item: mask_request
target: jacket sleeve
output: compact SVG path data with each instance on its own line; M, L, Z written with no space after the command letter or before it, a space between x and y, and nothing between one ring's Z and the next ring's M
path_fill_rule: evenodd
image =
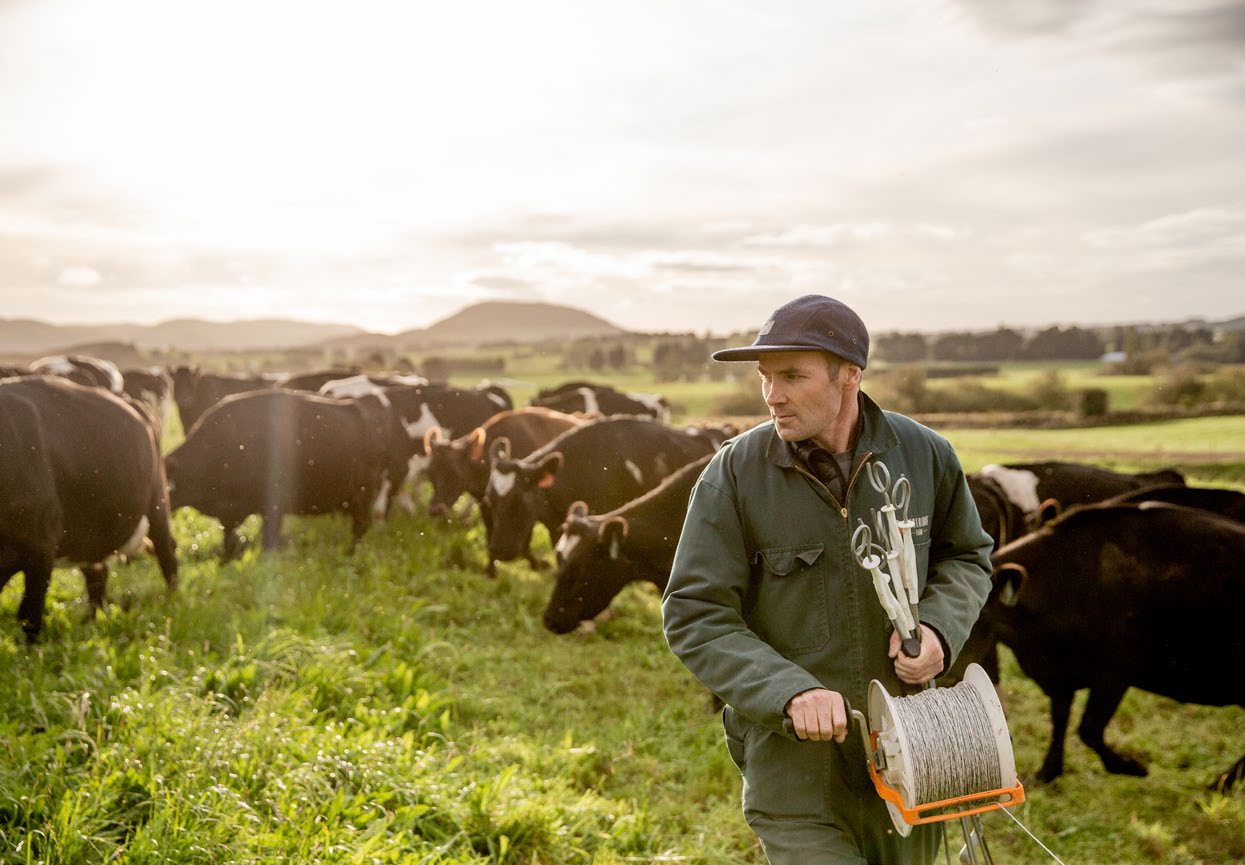
M664 633L671 650L701 683L739 712L761 724L781 731L787 703L799 692L824 686L812 675L787 659L751 631L742 614L749 587L750 565L744 534L732 495L724 490L723 472L707 473L694 488L662 605Z
M921 621L936 630L942 637L949 651L945 669L952 667L989 594L993 540L983 529L963 471L958 459L952 450L939 481L937 498L931 524L931 543L926 585L919 604Z

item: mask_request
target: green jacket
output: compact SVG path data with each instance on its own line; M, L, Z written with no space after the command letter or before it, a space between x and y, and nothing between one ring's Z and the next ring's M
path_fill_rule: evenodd
M860 567L849 543L860 519L872 525L872 512L886 503L864 472L867 461L883 460L894 480L906 475L912 487L908 516L917 521L913 532L920 576L919 619L939 633L949 651L948 668L963 645L989 592L991 538L984 532L956 454L944 437L902 415L886 412L861 393L863 421L844 504L795 460L792 450L768 422L727 442L710 462L694 488L662 606L664 630L669 646L695 677L733 709L763 727L781 731L787 702L804 690L821 686L845 694L855 707L864 708L868 682L876 677L893 696L917 690L898 681L888 650L891 625L877 598L869 572Z

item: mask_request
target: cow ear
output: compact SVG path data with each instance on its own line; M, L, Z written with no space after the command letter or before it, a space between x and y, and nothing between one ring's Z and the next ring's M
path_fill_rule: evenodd
M628 534L629 526L624 516L614 516L602 523L598 530L599 537L609 543L609 557L615 561L619 555L621 542Z
M469 458L473 461L481 461L484 457L484 446L486 438L486 432L483 427L477 427L471 434L469 442L470 446L470 451Z
M537 467L537 471L539 475L537 486L542 489L550 489L556 481L556 474L563 461L563 453L555 451L544 458Z
M1015 607L1019 602L1021 592L1028 578L1027 571L1023 566L1015 564L1005 564L999 567L997 577L999 581L999 602L1006 607Z

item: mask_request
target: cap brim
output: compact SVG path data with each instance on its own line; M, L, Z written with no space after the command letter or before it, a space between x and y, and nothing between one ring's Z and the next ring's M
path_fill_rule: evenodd
M827 350L819 346L801 345L768 345L758 346L754 345L743 347L724 349L712 353L711 358L716 361L744 361L757 360L763 354L779 352L823 352Z

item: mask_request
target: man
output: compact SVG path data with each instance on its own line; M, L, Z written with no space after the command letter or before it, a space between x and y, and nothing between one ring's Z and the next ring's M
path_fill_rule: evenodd
M963 644L988 594L991 539L983 532L958 459L945 438L901 415L883 411L859 389L870 341L864 323L851 309L833 298L808 294L777 309L750 346L714 352L714 360L756 361L771 420L725 443L694 487L662 608L667 643L693 674L727 704L723 716L728 751L743 774L743 811L773 865L896 864L933 862L940 837L936 825L915 827L907 838L900 837L870 781L860 736L850 735L843 699L864 708L869 680L878 679L892 695L912 694L948 667ZM906 655L875 594L870 574L859 565L850 543L859 519L870 525L887 499L870 484L867 464L884 462L892 478L907 477L919 578L920 647L914 658Z

